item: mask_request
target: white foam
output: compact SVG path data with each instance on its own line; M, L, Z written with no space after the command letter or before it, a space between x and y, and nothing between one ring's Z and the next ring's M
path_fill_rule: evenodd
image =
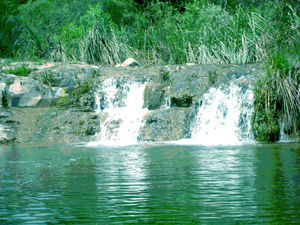
M101 102L102 101L96 93L96 110L101 116L106 118L100 123L100 132L97 136L97 141L95 142L89 143L89 145L98 145L121 146L137 144L137 141L139 130L143 123L143 118L148 110L143 108L144 100L144 92L146 84L136 82L124 83L122 89L117 85L117 81L113 78L104 81L100 90L105 94L105 103ZM101 104L104 104L104 108L101 110Z
M195 122L192 127L191 139L185 139L180 141L180 143L185 144L214 145L239 145L245 142L249 143L254 140L251 131L251 119L253 111L253 100L254 96L251 88L244 90L232 82L228 88L211 88L203 97L201 106L199 109Z

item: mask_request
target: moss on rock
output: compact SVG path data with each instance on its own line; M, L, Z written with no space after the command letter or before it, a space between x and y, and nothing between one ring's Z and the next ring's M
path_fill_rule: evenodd
M182 107L188 107L192 106L193 101L193 97L188 95L184 95L180 97L171 97L171 106Z

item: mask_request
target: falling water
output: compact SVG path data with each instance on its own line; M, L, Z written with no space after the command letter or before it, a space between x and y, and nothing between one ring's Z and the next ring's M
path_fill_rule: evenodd
M243 142L248 142L253 140L253 137L251 133L251 119L253 112L253 99L254 97L252 88L250 88L232 81L227 87L212 88L204 95L194 124L192 130L191 138L188 142L191 144L212 145L233 145L240 144Z
M96 95L96 111L100 116L100 132L97 136L97 140L96 144L115 145L125 145L136 144L139 130L142 125L142 120L148 109L143 108L144 100L144 92L146 84L131 81L131 82L122 81L112 78L106 80L102 83L100 91Z
M280 128L279 141L282 142L288 142L289 141L287 136L284 131L285 127L285 123L283 122L281 122Z

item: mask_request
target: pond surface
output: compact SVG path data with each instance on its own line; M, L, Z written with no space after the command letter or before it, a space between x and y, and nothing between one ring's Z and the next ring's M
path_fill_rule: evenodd
M218 147L180 146L165 145L161 146L135 146L119 148L98 147L93 148L68 146L58 147L40 147L4 146L0 147L0 224L166 224L249 224L253 223L274 224L300 224L300 143L296 144L258 145L252 146Z

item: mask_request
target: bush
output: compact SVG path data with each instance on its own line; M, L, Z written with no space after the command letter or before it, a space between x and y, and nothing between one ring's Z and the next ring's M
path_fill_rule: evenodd
M255 109L252 124L255 138L260 141L266 141L268 142L279 140L280 124L285 123L286 133L292 133L296 135L300 129L300 75L299 68L291 65L285 54L281 53L275 53L266 64L266 72L257 82L255 88L255 98L254 105Z
M174 1L141 1L149 3L139 7L135 2L142 2L131 0L104 0L100 2L96 0L75 0L71 1L51 0L32 0L19 6L17 15L19 27L11 37L5 46L14 46L14 56L21 58L43 58L55 61L78 61L95 64L108 65L113 65L131 57L135 58L141 65L154 65L192 63L250 63L264 61L271 53L285 49L299 49L298 41L299 37L299 4L295 0L281 1L265 1L257 0L245 3L241 0L227 1L204 0Z

